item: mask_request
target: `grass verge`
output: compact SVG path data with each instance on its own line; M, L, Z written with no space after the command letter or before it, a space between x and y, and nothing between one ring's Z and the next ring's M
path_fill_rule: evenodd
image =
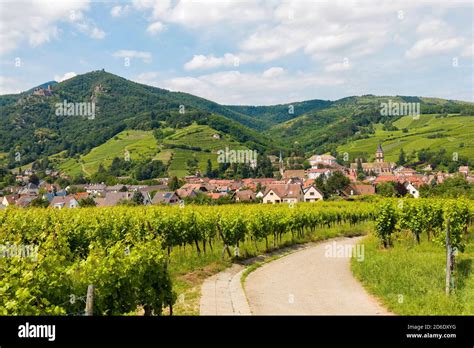
M473 270L474 252L474 242L471 231L470 239L464 252L457 255L455 272L456 288L455 293L449 296L445 295L445 248L424 240L418 246L410 236L404 236L396 241L391 249L380 249L378 240L372 234L363 240L365 255L363 263L352 259L351 265L353 273L362 283L367 290L381 300L391 312L401 315L474 315L474 274Z

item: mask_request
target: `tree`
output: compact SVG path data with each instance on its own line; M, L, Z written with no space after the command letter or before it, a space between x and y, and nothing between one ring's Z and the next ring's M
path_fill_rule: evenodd
M385 197L395 197L397 196L397 192L395 187L395 183L393 182L382 182L376 186L377 193L382 196Z
M133 196L132 201L136 203L138 205L143 205L144 203L144 198L143 194L139 191L136 191Z
M364 173L362 163L360 158L358 158L357 161L357 172L358 174L362 173L362 174Z
M399 158L397 162L398 165L402 165L406 164L406 155L403 149L403 148L400 149Z
M96 205L96 203L92 197L87 197L89 198L84 198L78 201L80 207L95 207Z
M213 175L212 163L210 159L207 160L207 165L206 169L205 176L211 178Z
M357 180L362 181L366 178L365 174L362 172L361 172L357 174Z
M128 192L128 189L124 184L119 191L120 192Z
M194 155L193 158L187 160L186 165L187 163L187 168L189 176L190 175L195 175L198 168L198 160Z
M30 203L30 207L47 208L49 205L50 204L48 200L43 198L37 197L39 198L33 199Z
M327 185L325 185L329 194L334 194L345 188L350 184L350 181L342 172L338 171L334 173L327 179L326 184Z
M33 184L38 186L40 181L37 175L36 174L32 174L29 178L29 183Z
M175 176L169 181L168 186L170 190L174 191L180 188L181 186L177 177Z

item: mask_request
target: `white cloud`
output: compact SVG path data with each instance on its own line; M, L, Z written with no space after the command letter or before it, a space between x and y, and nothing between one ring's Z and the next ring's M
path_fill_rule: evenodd
M230 0L216 1L204 1L178 0L174 2L157 0L134 0L133 4L134 8L147 14L149 22L171 23L178 24L186 28L203 30L205 35L218 36L230 31L229 42L236 45L236 50L226 54L238 56L243 64L243 56L250 57L246 62L269 62L294 54L304 54L323 64L330 72L347 68L328 63L347 57L353 60L382 52L389 45L408 46L418 40L432 38L442 45L448 44L452 37L463 37L453 29L452 20L448 24L442 17L451 9L458 11L471 8L469 0L450 3L438 0L429 0L421 2L409 2L405 0L383 1L376 7L371 0L349 0L342 2L323 1L279 0L234 1ZM206 69L221 67L231 67L232 63L224 57L203 54L195 56L185 64L185 70ZM399 11L403 11L403 18L399 19ZM432 11L435 6L438 10Z
M187 70L204 69L208 69L220 67L227 67L236 66L240 65L240 59L238 56L228 53L227 53L222 57L216 57L212 55L205 56L203 55L194 55L191 60L184 64L184 69Z
M271 67L263 72L262 75L265 78L273 78L281 75L284 73L284 69L280 67Z
M59 75L55 75L54 78L54 80L58 82L62 82L66 80L74 77L78 75L74 72L68 72L63 75L64 76Z
M474 55L474 43L470 43L472 44L466 46L463 50L461 54L462 57L473 57Z
M129 10L129 5L122 6L118 5L119 6L114 6L111 10L111 16L114 17L119 17L123 16L127 14Z
M150 63L152 59L152 56L150 52L141 51L129 50L120 50L113 53L114 58L115 57L128 58L135 58L140 59L145 63Z
M19 93L27 89L21 82L15 79L8 77L4 76L0 76L0 95L9 94L14 94Z
M427 35L432 35L435 33L447 34L452 31L451 30L451 29L447 23L442 20L433 18L428 20L423 21L417 26L416 31L418 34Z
M429 55L438 54L442 54L450 51L463 45L464 39L460 37L453 38L440 40L435 38L428 38L417 41L410 49L406 51L405 55L407 58L414 59Z
M335 63L325 66L324 70L328 72L334 72L348 70L352 67L351 66L348 61L344 61L346 62L341 62Z
M268 18L272 14L268 11L269 7L265 2L260 0L254 1L238 1L230 0L208 1L194 1L184 0L178 1L173 4L168 0L157 0L153 1L143 0L134 0L133 5L136 9L151 13L151 19L176 23L187 27L194 28L210 26L220 23L227 23L225 24L248 22L256 22Z
M83 12L89 10L90 5L88 0L76 1L32 0L28 1L7 2L3 1L0 2L0 43L0 54L5 54L14 50L24 42L28 42L30 46L35 47L51 41L58 38L60 34L59 24L64 23L68 23L80 31L93 38L99 39L104 37L105 33L90 22L84 18Z
M164 29L164 25L160 22L155 22L151 24L147 27L147 32L153 35L163 31Z
M301 73L301 72L290 74L286 72L281 68L275 67L260 73L243 73L235 70L219 72L195 77L185 76L157 81L153 81L153 85L176 91L181 91L191 93L224 104L252 104L256 105L282 103L295 101L295 98L304 99L313 99L319 88L325 91L329 88L339 86L344 83L344 79L318 74Z
M97 39L101 39L105 37L105 32L101 30L100 29L95 27L95 28L92 29L89 35L90 35L91 38Z
M153 72L149 72L141 73L134 78L134 81L144 84L151 85L155 85L158 77L160 76L160 73L155 71L151 71Z

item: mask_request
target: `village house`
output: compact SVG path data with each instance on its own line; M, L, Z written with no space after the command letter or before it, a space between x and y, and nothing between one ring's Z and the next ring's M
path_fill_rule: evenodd
M38 186L32 183L30 183L17 192L21 195L37 195L39 194L39 190Z
M312 169L317 169L321 167L321 165L324 166L333 166L337 164L336 159L336 158L331 155L314 155L308 159L309 164L311 165Z
M420 195L419 191L411 182L407 181L403 184L408 193L412 195L415 198L419 198Z
M24 196L20 196L20 198L16 200L15 205L22 208L28 207L33 200L37 198L37 196L29 195L22 195Z
M86 185L85 188L86 192L87 192L90 194L98 195L99 194L105 193L105 191L107 187L107 185L103 184L92 184L90 185Z
M297 184L270 184L267 188L264 194L263 199L263 203L294 203L303 201L304 195L301 185Z
M219 198L227 196L227 193L225 192L207 192L206 195L212 199L215 200L219 199Z
M401 166L393 170L393 173L398 176L402 176L405 177L410 176L418 174L417 173L414 169Z
M342 194L346 196L363 195L374 195L376 192L375 187L374 185L364 184L352 184L348 186L343 190L342 189Z
M176 190L176 193L180 199L190 198L194 198L197 197L197 193L194 189L190 188L186 189L180 189Z
M73 195L68 195L70 196L63 197L59 197L57 196L53 198L50 204L51 207L56 209L71 208L71 209L80 207L78 202Z
M398 176L392 175L379 175L381 176L377 176L375 180L372 183L376 185L385 182L399 182L399 178L396 177Z
M286 180L295 179L304 180L306 176L305 170L286 170L283 172L282 179L282 180Z
M75 199L79 202L84 199L86 199L90 197L90 194L86 192L79 192L73 195Z
M120 201L125 200L132 200L134 194L130 192L108 192L103 199L97 198L94 199L98 207L107 207L116 206Z
M176 194L175 192L157 192L154 196L152 200L152 204L156 205L157 204L165 204L172 205L176 204L180 202L180 198Z
M255 201L256 197L255 193L251 190L244 190L240 191L236 191L233 197L234 201L239 202L246 202Z
M184 184L181 188L180 186L180 190L191 190L205 192L210 191L209 188L212 188L205 184ZM213 186L212 189L214 188Z
M313 186L310 186L304 190L304 202L315 202L319 200L323 200L324 199L324 195L320 190Z
M6 207L11 205L15 205L16 200L20 198L20 195L16 194L10 194L12 195L7 195L3 197L2 204L2 205L6 206Z
M316 179L323 175L327 178L332 174L332 173L331 169L325 168L313 168L308 170L308 178L311 179Z

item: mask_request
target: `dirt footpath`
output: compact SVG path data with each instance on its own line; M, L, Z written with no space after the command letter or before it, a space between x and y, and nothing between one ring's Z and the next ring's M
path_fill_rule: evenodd
M245 284L245 290L250 308L252 314L259 315L386 315L390 314L368 294L362 286L353 276L350 269L350 259L343 256L343 251L354 246L363 237L332 240L318 244L313 247L299 251L264 265L248 275Z

